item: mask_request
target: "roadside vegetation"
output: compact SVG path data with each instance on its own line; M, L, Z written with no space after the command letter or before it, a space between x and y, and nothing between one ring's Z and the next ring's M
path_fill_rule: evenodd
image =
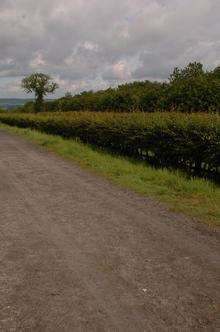
M137 160L141 160L155 167L166 167L174 169L179 169L186 172L190 176L197 176L211 178L217 182L220 182L220 171L219 167L220 155L220 116L216 114L193 114L161 113L145 114L139 113L131 114L125 113L121 114L111 113L77 112L61 113L55 114L51 113L37 114L0 114L0 121L9 125L34 129L51 134L59 135L68 138L77 138L84 142L117 154L130 157Z
M124 84L117 87L99 91L85 91L74 96L69 92L62 98L46 102L41 106L41 110L52 112L63 111L91 111L100 112L104 111L125 112L134 112L138 111L147 112L164 111L168 112L172 111L183 112L220 112L220 66L211 71L204 70L202 63L190 63L186 68L175 68L166 82L155 82L147 81ZM29 102L20 111L31 112L36 111L36 104Z
M35 130L19 128L0 124L1 129L17 134L35 143L77 163L81 166L107 178L117 184L133 190L138 193L145 196L155 198L159 201L167 203L171 210L178 212L182 212L197 219L212 225L220 226L220 188L213 183L207 180L195 178L189 178L179 171L171 171L167 169L156 169L151 167L145 163L140 161L135 161L129 158L113 155L97 148L92 147L75 140L67 139L57 136L46 134Z
M217 224L220 220L220 142L220 66L211 71L205 71L201 63L194 62L182 69L176 67L167 82L135 82L97 92L89 91L73 96L69 92L62 98L45 102L44 98L48 93L52 93L59 87L48 75L36 73L22 80L22 87L27 93L35 92L35 102L29 102L25 106L10 112L0 111L0 119L1 127L20 134L54 151L63 156L74 160L84 167L88 167L122 185L132 189L139 193L156 198L164 202L168 202L175 210L185 212L208 222Z

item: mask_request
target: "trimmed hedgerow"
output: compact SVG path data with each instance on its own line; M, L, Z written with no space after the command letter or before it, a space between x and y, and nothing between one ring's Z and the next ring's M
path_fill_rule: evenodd
M146 115L141 113L126 114L83 112L65 113L23 114L0 114L0 121L13 126L28 127L42 131L51 134L59 135L69 138L78 138L82 141L122 155L131 157L136 159L145 160L152 165L162 167L169 167L186 170L190 174L200 176L209 177L219 181L220 177L220 116L212 114L198 114L154 113Z

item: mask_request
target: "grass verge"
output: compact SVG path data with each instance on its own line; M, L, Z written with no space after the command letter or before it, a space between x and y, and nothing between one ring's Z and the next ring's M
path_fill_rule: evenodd
M212 225L220 226L220 187L207 180L199 179L189 179L181 173L177 171L171 171L164 169L155 169L141 162L136 162L132 160L104 152L75 140L64 139L60 137L38 132L34 130L18 128L0 124L0 128L12 133L17 134L54 152L77 163L83 167L91 170L109 179L115 183L133 190L142 195L155 198L158 200L169 204L171 210L184 213Z

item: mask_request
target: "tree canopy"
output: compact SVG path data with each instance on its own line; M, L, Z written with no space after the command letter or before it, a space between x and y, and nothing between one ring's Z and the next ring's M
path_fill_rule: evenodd
M54 91L58 88L58 84L52 81L52 78L48 75L41 73L34 73L27 77L22 80L22 87L26 93L34 93L35 95L35 110L38 111L42 109L43 102L44 96L45 96L50 93L54 93Z
M75 95L68 91L64 97L51 101L44 102L44 109L48 111L79 111L83 110L98 111L109 111L129 112L140 111L144 112L165 111L196 112L200 111L207 112L220 112L220 66L212 70L205 70L202 64L198 62L190 63L185 68L175 68L166 82L148 81L134 82L121 85L115 88L111 88L94 92L92 91L84 91ZM52 82L49 76L41 74L34 74L23 80L23 86L27 92L35 91L37 103L42 101L45 94L52 92L57 88L57 84ZM25 109L31 112L31 104Z

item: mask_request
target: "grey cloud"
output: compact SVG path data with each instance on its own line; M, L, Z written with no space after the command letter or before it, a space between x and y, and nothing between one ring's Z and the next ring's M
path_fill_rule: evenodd
M59 81L61 87L59 92L60 96L66 90L70 90L74 93L86 89L97 89L136 79L166 79L173 67L177 65L181 66L190 61L201 61L212 68L220 64L220 38L219 34L220 28L219 14L220 10L220 0L120 0L93 0L89 1L85 0L0 0L0 96L22 96L24 92L20 90L18 77L22 77L34 71L41 71L49 73Z

